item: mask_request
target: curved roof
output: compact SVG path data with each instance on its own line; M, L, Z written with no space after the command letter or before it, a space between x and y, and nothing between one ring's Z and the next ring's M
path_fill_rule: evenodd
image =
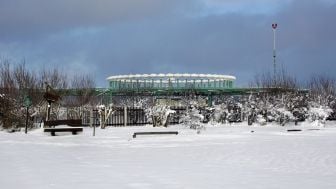
M134 74L126 75L117 75L108 77L107 80L111 80L130 79L140 79L149 78L153 79L172 78L194 78L213 79L221 79L230 80L234 80L237 78L234 76L227 75L209 74L189 74L185 73L181 74L179 73L173 74L171 73L165 74L159 73L161 74L138 74L132 75Z

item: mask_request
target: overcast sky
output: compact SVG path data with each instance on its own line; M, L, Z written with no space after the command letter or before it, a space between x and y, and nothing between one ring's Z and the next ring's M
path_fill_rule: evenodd
M271 25L274 21L278 23L277 38L277 48L278 62L301 81L314 74L323 74L334 76L336 69L336 0L0 0L0 56L9 59L13 62L25 59L27 65L34 69L47 64L61 69L70 74L79 73L85 73L92 74L96 79L97 84L102 87L107 87L106 78L111 75L145 73L201 73L228 74L236 76L238 86L247 86L257 73L272 71L272 58L273 36Z

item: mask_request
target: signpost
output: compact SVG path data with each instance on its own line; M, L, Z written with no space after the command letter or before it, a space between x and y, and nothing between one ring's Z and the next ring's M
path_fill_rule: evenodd
M93 108L93 106L90 110L90 123L92 128L93 126L93 136L95 136L95 124L93 123L94 121Z

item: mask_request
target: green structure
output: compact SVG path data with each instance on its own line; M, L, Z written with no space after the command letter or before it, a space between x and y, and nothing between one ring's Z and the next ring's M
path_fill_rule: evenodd
M148 92L157 94L162 93L168 92L177 93L193 91L198 92L215 91L222 90L233 89L235 78L234 76L225 75L205 74L140 74L134 75L123 75L111 76L106 79L109 81L109 89L112 94L128 92Z

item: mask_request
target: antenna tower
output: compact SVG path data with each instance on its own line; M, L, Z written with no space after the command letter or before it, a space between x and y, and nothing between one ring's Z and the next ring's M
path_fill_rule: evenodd
M273 34L273 65L274 69L273 67L274 71L273 69L274 73L273 73L274 75L274 81L276 78L276 29L278 25L276 24L278 23L274 23L272 24Z

